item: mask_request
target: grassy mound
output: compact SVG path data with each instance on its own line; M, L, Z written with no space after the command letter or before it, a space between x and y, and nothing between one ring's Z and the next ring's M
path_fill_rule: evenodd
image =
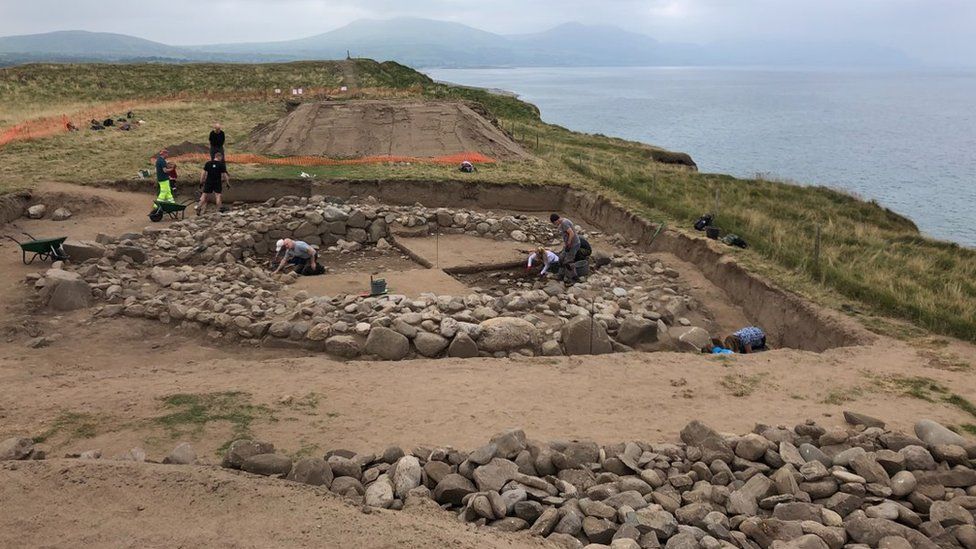
M748 240L750 250L729 250L753 269L773 278L777 283L826 304L901 318L932 331L976 342L976 251L922 237L912 222L884 208L831 189L699 173L687 168L694 163L689 156L615 138L579 133L541 121L537 107L509 96L435 83L426 76L395 62L357 61L246 65L30 65L0 70L0 128L36 116L58 115L105 101L161 99L135 110L148 123L136 132L78 132L30 142L15 142L0 149L0 190L8 190L51 179L80 183L132 178L160 146L186 141L205 142L209 124L217 119L224 123L231 151L257 124L279 118L287 109L283 101L270 96L269 89L299 87L307 89L349 87L354 97L451 99L480 103L497 123L540 161L487 166L465 179L521 183L552 183L590 188L618 196L653 220L666 220L670 226L689 227L700 214L714 209L718 194L717 225ZM303 169L321 177L451 179L459 177L453 166L368 165ZM301 169L269 166L233 166L234 177L297 177ZM820 233L819 260L815 257L818 227Z

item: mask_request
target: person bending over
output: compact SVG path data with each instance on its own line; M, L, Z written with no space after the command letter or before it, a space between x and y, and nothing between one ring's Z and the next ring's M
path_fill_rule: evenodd
M550 217L551 223L556 226L561 234L564 247L560 256L560 260L564 268L564 278L570 283L575 283L578 279L575 264L576 256L580 249L581 244L580 237L577 233L573 222L565 218L561 218L557 213L552 213Z
M534 265L538 260L541 270L538 275L540 278L545 276L553 265L558 265L559 261L559 256L553 252L542 247L540 247L529 255L527 263L527 270L531 271Z
M284 255L273 273L281 272L286 265L294 265L299 272L302 272L306 266L311 268L313 271L317 269L317 252L313 246L303 241L288 239L278 240L276 244L276 250L279 254L284 249Z
M201 174L201 178L202 192L196 209L198 215L204 215L209 195L213 195L214 201L218 212L221 212L222 202L222 187L224 183L229 184L229 177L223 157L222 153L215 153L214 159L206 163Z
M741 329L726 337L724 342L726 347L736 353L741 353L745 354L767 350L766 335L762 329L754 326L750 326Z

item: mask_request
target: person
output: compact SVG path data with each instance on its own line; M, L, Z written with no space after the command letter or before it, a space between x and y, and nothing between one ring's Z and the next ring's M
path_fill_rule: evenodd
M317 264L317 252L313 246L303 241L288 239L280 239L276 244L276 252L279 253L284 250L284 255L273 273L278 273L287 265L294 265L300 273L308 266L314 271L318 269Z
M564 247L560 256L560 260L565 270L564 277L569 283L575 283L578 279L575 264L576 255L579 251L581 244L580 239L571 220L561 217L557 214L553 212L550 216L551 223L556 226L561 234Z
M468 160L461 161L460 171L466 173L471 173L475 171L474 165Z
M222 153L219 152L214 155L214 159L206 163L201 174L201 180L202 190L198 204L196 209L197 215L204 215L207 203L208 195L213 195L215 204L218 212L222 209L222 185L229 182L229 176L224 162Z
M764 332L761 328L753 326L748 326L737 331L725 338L724 347L732 350L733 352L746 354L761 351L767 350L766 337Z
M544 277L552 266L559 264L559 256L553 252L542 247L540 247L529 255L527 265L527 270L531 270L535 262L539 261L542 267L538 277Z
M215 123L212 130L209 135L210 155L211 160L215 159L216 154L224 155L224 150L225 136L220 123Z
M173 202L174 198L172 192L169 173L168 152L166 149L162 149L157 155L155 161L156 177L159 190L157 196L157 200L162 201Z

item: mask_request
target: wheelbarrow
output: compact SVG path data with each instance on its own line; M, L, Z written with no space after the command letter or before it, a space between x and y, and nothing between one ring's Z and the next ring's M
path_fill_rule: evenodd
M165 214L174 220L181 220L185 218L185 210L192 201L183 202L183 203L155 200L153 209L149 215L150 220L154 222L160 222Z
M22 251L22 260L24 264L29 264L39 257L44 262L50 258L54 260L65 260L69 257L61 247L68 237L38 239L27 233L21 233L32 240L21 242L8 235L7 238L17 243L20 247ZM32 254L28 260L28 253Z

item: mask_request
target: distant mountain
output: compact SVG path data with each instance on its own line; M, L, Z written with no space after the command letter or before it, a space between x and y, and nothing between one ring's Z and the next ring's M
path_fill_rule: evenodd
M40 56L102 57L106 58L163 57L178 59L193 56L193 51L123 34L92 32L77 30L70 30L30 35L10 36L0 38L0 53L15 54L29 54Z
M500 35L459 23L415 18L397 18L386 20L359 20L326 33L299 39L275 42L224 44L178 47L120 34L71 31L0 38L0 64L40 60L63 61L99 60L106 61L147 60L161 62L186 62L207 61L248 62L344 58L348 52L355 57L395 60L416 67L555 66L752 65L902 66L912 64L911 58L899 51L866 43L822 43L731 41L703 45L660 42L648 36L611 26L595 26L571 22L536 34Z

